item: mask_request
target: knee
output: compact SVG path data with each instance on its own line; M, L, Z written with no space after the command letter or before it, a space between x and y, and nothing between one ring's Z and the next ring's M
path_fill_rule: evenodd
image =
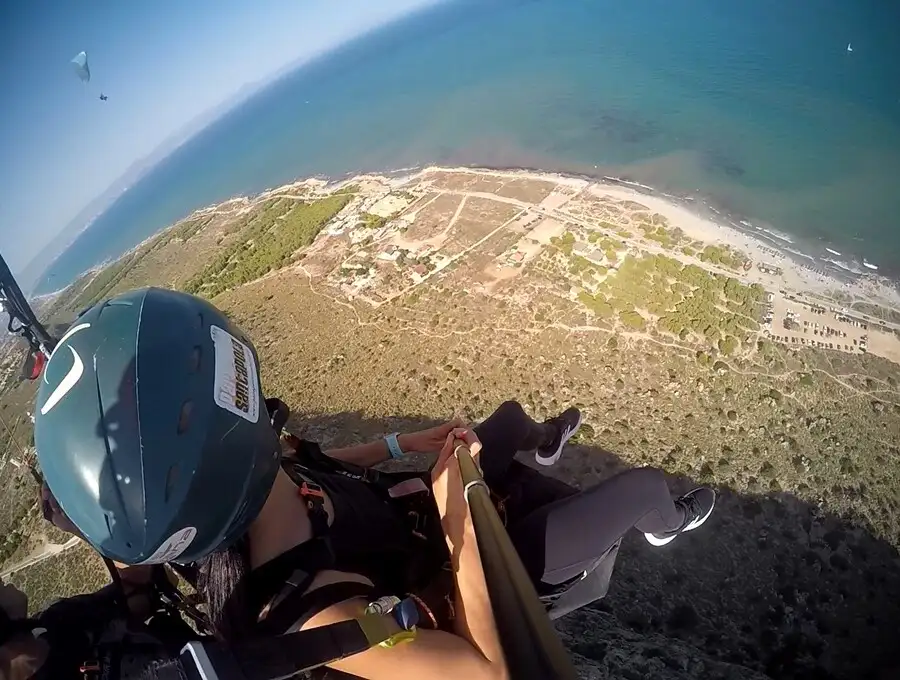
M524 413L524 409L518 401L512 400L508 400L504 402L496 409L495 413L501 414L512 413Z
M514 400L508 400L499 405L495 410L485 421L500 421L505 423L516 422L520 420L525 413L523 408L520 403Z

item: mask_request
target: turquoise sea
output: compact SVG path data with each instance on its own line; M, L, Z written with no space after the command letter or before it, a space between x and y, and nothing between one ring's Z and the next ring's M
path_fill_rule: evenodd
M197 207L313 174L335 176L362 170L383 170L435 163L517 166L626 177L665 191L696 196L729 213L789 234L796 247L820 256L826 246L843 253L842 261L869 259L889 274L900 274L900 86L900 6L878 0L741 0L725 3L718 0L459 0L411 17L355 41L280 79L196 136L122 196L51 267L39 285L38 293L60 288L88 268L117 255Z

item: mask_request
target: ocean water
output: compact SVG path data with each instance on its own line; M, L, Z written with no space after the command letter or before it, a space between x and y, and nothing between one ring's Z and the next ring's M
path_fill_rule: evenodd
M880 264L882 273L900 273L900 43L900 6L875 0L762 1L727 3L714 0L457 0L358 39L283 78L200 133L129 190L56 261L39 284L39 293L59 288L90 267L119 254L195 208L311 175L330 175L439 163L517 166L627 177L666 191L701 196L719 208L791 235L804 250L830 248Z

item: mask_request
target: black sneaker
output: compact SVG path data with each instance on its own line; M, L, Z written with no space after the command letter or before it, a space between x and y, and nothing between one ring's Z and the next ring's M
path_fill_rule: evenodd
M678 498L673 502L684 510L685 518L683 526L677 530L660 534L645 533L644 537L653 546L662 546L669 543L682 533L694 530L703 524L711 515L715 506L716 496L715 491L706 487L699 487Z
M581 412L576 407L570 407L559 415L544 422L557 428L557 434L552 443L548 447L538 448L535 452L535 459L537 463L546 466L550 466L556 463L562 452L564 445L578 430L582 422Z

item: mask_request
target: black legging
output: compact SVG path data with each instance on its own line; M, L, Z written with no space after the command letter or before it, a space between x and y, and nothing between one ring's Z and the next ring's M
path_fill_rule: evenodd
M508 400L474 430L482 443L481 465L486 482L496 494L506 498L508 532L525 566L535 583L558 585L594 567L600 557L634 526L641 532L658 533L677 530L684 522L684 512L674 504L663 473L655 468L637 468L619 474L581 492L560 481L546 476L514 460L517 452L549 445L557 433L554 425L537 423L526 414L518 402Z

